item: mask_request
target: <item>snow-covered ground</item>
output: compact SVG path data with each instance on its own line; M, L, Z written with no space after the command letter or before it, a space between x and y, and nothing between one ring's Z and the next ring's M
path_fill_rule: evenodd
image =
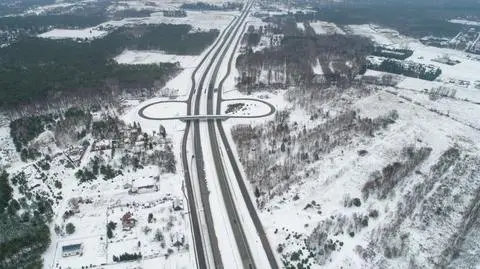
M212 29L222 30L229 24L233 17L240 13L236 11L225 11L220 12L216 11L187 11L187 17L165 17L162 12L152 13L149 17L137 18L127 18L115 21L108 21L93 27L82 29L66 30L68 29L53 29L45 33L40 34L39 37L59 39L62 38L66 39L87 38L101 37L106 35L110 30L123 26L128 25L153 24L185 24L190 25L193 27L192 31L208 31Z
M472 26L480 26L480 21L474 21L462 19L453 19L451 20L448 21L452 23L467 25Z
M399 48L408 48L414 51L413 55L406 60L428 65L434 65L441 68L442 74L434 81L429 81L408 77L404 77L403 81L398 84L398 88L403 88L420 91L429 90L441 86L456 90L456 98L465 99L476 102L480 102L480 90L476 87L480 78L477 71L480 69L480 61L472 54L452 49L432 47L424 45L416 39L400 35L397 31L391 29L387 29L374 25L349 25L349 29L355 34L363 35L370 38L376 42L383 45ZM460 64L452 65L443 64L432 60L440 58L445 56L451 59L460 61Z
M301 181L289 186L287 192L271 200L261 212L261 218L273 247L282 245L282 251L288 255L302 248L304 257L308 255L304 248L304 242L321 222L343 216L368 215L371 210L378 210L381 215L377 218L371 218L368 226L353 236L346 233L334 235L338 247L325 265L313 264L310 268L372 268L370 263L361 257L359 250L366 246L383 226L394 220L391 212L398 204L402 203L403 191L421 180L416 175L408 176L398 190L399 194L385 201L369 200L362 206L350 208L344 205L345 197L362 197L361 189L374 171L379 170L397 159L402 148L409 145L416 147L431 147L433 151L427 161L418 168L417 174L428 174L430 168L448 148L456 145L478 156L479 152L480 132L471 126L480 127L480 123L475 115L480 115L480 105L472 103L480 101L477 95L480 91L474 87L479 78L475 71L480 69L480 62L474 60L462 52L423 46L420 42L400 36L396 31L366 25L364 26L350 26L354 33L366 35L381 44L401 46L405 44L416 51L408 60L429 64L437 64L430 60L446 54L462 62L454 66L441 65L443 72L438 81L431 82L405 78L394 91L398 94L380 90L365 98L351 99L349 107L358 112L359 116L374 118L393 110L398 111L399 119L392 126L375 134L373 139L356 138L347 146L336 149L322 157L320 161L309 164L299 170ZM314 124L305 111L287 102L284 97L284 91L270 91L268 92L253 92L252 96L264 98L276 106L278 110L291 109L290 123L309 126ZM412 261L424 262L429 259L423 250L422 254L417 256L418 251L429 237L429 231L410 230L410 222L406 222L401 228L404 233L411 232L411 250L408 250L407 259L399 258L392 261L402 268ZM423 90L442 85L458 88L456 99L445 98L435 101L430 100ZM235 90L235 78L239 73L234 69L224 85L226 98L245 97L242 93ZM227 130L237 124L248 124L255 125L272 119L268 117L263 119L241 119L223 123ZM449 233L451 226L433 227L438 233ZM456 84L446 78L471 82L467 87ZM335 104L331 104L323 109L335 111ZM368 154L362 157L358 154L358 150L365 150ZM384 75L380 72L368 71L370 75ZM456 218L452 223L457 223L461 220ZM233 140L229 135L229 139L233 145Z
M404 39L400 39L398 31L390 29L385 29L373 24L364 24L362 25L349 25L346 27L348 31L354 34L363 35L370 38L375 42L386 45L390 45L401 42Z
M163 103L159 103L151 106L144 110L144 115L148 117L157 118L162 118L175 117L186 116L187 109L187 105L186 103L178 102L167 102Z
M316 65L312 67L313 73L317 75L323 75L324 73L322 67L318 58L317 57Z
M126 50L116 57L114 59L117 63L122 64L134 65L141 64L148 64L171 63L179 63L182 68L193 68L196 66L194 64L197 57L198 56L184 55L166 54L161 51L144 51Z
M84 185L71 193L71 198L80 197L89 203L79 203L78 213L62 222L57 222L58 225L73 223L77 229L75 233L54 239L47 256L46 268L69 268L79 268L83 266L106 264L113 265L113 255L118 256L124 253L142 253L143 259L140 265L147 260L160 258L156 268L170 268L170 263L181 265L175 268L190 268L194 260L193 253L182 248L177 254L173 253L167 258L173 261L165 260L168 248L172 248L177 239L184 240L187 244L191 244L188 215L183 211L174 211L173 206L174 201L179 200L182 205L186 202L181 187L180 175L163 175L158 182L159 190L136 194L129 194L129 188L125 189L124 185L143 178L152 178L159 175L156 167L151 166L135 172L127 173L111 182L103 182ZM82 243L84 247L84 255L65 258L61 256L62 246L77 243ZM131 212L136 220L136 226L129 230L123 230L121 219L126 212ZM111 221L117 224L111 239L106 237L106 224ZM157 230L161 231L165 238L165 246L161 247L161 242L155 241L154 236ZM147 220L150 213L154 215L150 224ZM58 266L49 267L53 264L58 264ZM114 268L123 268L121 265ZM151 231L146 231L147 227Z
M222 102L222 110L224 114L239 116L259 116L268 114L271 110L269 106L263 103L258 101L248 100L230 100Z
M330 22L320 21L316 21L314 22L310 22L310 26L314 29L315 33L319 35L323 35L330 34L328 35L335 34L345 34L345 32L335 24Z
M50 12L62 10L63 11L72 11L76 8L83 6L84 4L92 2L92 0L84 0L82 1L78 1L74 3L72 2L68 2L58 1L57 0L55 4L44 5L32 8L24 12L23 15L42 15L47 13Z
M297 28L301 30L301 31L305 31L305 27L303 22L299 22L301 23L297 23Z
M187 11L187 17L165 17L162 12L152 13L150 17L140 18L127 18L122 20L105 22L99 25L108 29L109 28L132 24L159 24L163 23L168 24L185 24L192 25L194 30L198 30L207 31L211 29L217 29L221 30L228 25L233 17L240 13L236 11Z
M92 28L78 29L54 29L44 33L37 36L42 38L57 39L75 39L90 40L96 38L100 38L105 36L109 33L107 31L99 30L93 27Z

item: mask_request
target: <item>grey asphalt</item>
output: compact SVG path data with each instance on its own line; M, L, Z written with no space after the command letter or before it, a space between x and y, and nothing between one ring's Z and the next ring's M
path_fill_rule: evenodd
M186 185L188 201L190 212L190 219L194 241L195 255L197 266L200 269L208 269L207 258L205 254L204 243L202 237L201 228L199 222L199 213L194 200L193 184L188 167L189 157L187 153L187 143L191 122L187 122L182 142L182 150L181 152L184 171L184 176ZM233 20L222 33L215 43L203 58L200 63L191 75L191 81L192 83L190 93L187 104L187 114L191 115L191 101L195 93L196 85L195 76L200 68L214 50L214 49L220 42L227 31L233 24L235 20ZM211 247L213 253L218 253L215 255L220 255L218 245L213 225L208 228ZM204 208L209 209L208 198L208 189L206 195L204 188L201 192L202 201L201 201ZM205 217L207 224L212 222L211 210L204 210ZM205 195L207 198L207 205L205 205ZM222 266L220 258L220 266Z
M261 118L269 116L275 114L276 110L274 106L268 102L260 99L252 98L236 98L232 99L223 99L223 101L253 101L262 103L266 105L270 108L269 112L259 115L232 115L224 114L196 115L192 115L169 117L153 117L145 115L145 110L155 105L166 103L188 103L188 101L180 101L173 100L159 101L151 103L141 108L138 113L142 118L150 120L179 120L183 121L202 120L225 120L237 118Z
M252 269L256 268L246 238L226 177L215 129L215 123L218 126L221 138L227 150L228 156L234 170L235 175L248 209L268 258L271 268L275 269L279 268L274 257L273 252L264 231L254 206L251 200L234 156L225 134L222 124L222 120L208 120L209 135L216 169L225 204L229 213L229 220L232 227L244 268ZM222 79L218 90L216 114L213 113L213 101L214 86L218 72L228 50L227 48L233 44L233 37L226 48L225 46L234 29L236 34L246 18L253 2L250 2L248 7L243 12L241 16L232 21L194 71L191 77L192 85L188 101L173 101L175 102L187 102L187 117L192 117L191 103L196 92L193 116L200 116L200 103L202 92L206 77L220 52L225 48L218 61L209 84L207 99L207 114L216 116L220 115L221 102L228 99L221 99L223 84L231 70L234 53L230 56L227 75ZM200 138L200 120L193 120L194 142L195 159L202 202L214 260L215 268L224 268L213 223L205 174L205 165L203 157L203 151ZM190 119L186 124L185 132L182 143L182 158L189 205L191 214L192 228L195 244L196 259L198 268L208 268L198 220L199 216L194 200L192 181L188 167L189 157L186 148L191 123ZM244 116L231 115L227 118L259 118L274 114L276 109L268 102L252 98L229 99L230 100L245 100L262 102L270 107L270 112L264 115ZM222 39L222 44L217 48L210 62L202 76L198 87L196 87L195 75L200 68L214 50ZM141 117L153 120L162 120L179 119L182 117L162 118L149 117L144 114L145 109L155 104L171 102L171 100L155 102L144 107L139 111ZM235 44L237 49L241 38ZM246 24L241 31L245 32Z
M273 251L255 207L252 201L236 159L231 148L224 129L221 120L216 120L222 142L226 149L227 155L232 166L236 178L251 218L254 224L256 230L268 259L271 269L278 269L279 267L274 255ZM235 53L237 51L240 39L235 46L237 47L230 56L227 72L220 82L217 92L218 92L216 108L216 114L221 114L221 102L229 99L223 99L222 97L223 85L230 74L231 68ZM275 107L269 103L262 100L256 100L263 102L271 107L271 114L275 113ZM246 23L242 32L245 32L247 25ZM251 98L245 98L245 100L249 100Z
M217 139L214 120L208 120L208 128L210 144L214 160L214 164L217 174L217 179L219 184L226 209L228 213L228 217L242 262L243 268L248 269L253 269L257 268L254 261L251 250L248 243L239 214L235 205L235 201L232 195L231 191L222 160L222 156L220 152L220 147ZM215 85L216 79L224 58L235 38L232 38L220 57L220 59L216 65L208 87L207 100L207 114L213 115L214 104L213 106L214 99L213 97L215 90ZM241 23L236 26L237 31L238 31L248 15L248 11L242 16ZM200 137L200 130L197 128L195 137ZM199 101L201 94L201 92L197 96ZM194 123L199 125L198 120ZM246 9L249 10L250 6Z

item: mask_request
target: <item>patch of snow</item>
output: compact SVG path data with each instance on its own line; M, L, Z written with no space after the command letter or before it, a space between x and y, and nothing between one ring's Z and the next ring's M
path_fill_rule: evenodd
M314 29L315 33L319 35L324 35L341 34L345 34L345 32L335 24L330 22L321 21L317 21L315 22L310 22L310 26Z
M154 117L158 118L167 117L171 117L186 116L187 108L187 104L185 103L174 102L170 102L168 103L161 103L153 105L144 110L145 115L149 117Z
M315 66L312 66L313 72L314 74L319 75L323 75L324 73L318 58L317 57L316 64Z
M120 64L136 65L147 64L172 63L179 63L182 68L191 68L195 67L194 64L198 56L183 55L167 54L161 51L142 51L130 50L126 50L113 59Z
M297 28L301 30L301 31L305 31L305 27L303 22L299 22L298 24L297 22Z
M84 29L53 29L47 32L46 32L39 35L37 36L42 38L59 39L84 39L89 40L106 36L108 33L107 31L99 30L98 30L94 28L86 28Z
M474 21L462 19L453 19L448 21L450 22L450 23L466 25L473 26L480 26L480 21Z

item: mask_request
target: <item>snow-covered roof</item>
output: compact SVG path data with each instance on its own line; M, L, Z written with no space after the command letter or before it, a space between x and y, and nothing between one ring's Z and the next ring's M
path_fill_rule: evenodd
M155 185L156 184L156 180L154 178L146 177L141 177L132 181L132 187L140 187L144 186Z
M62 251L64 252L68 252L80 250L82 248L82 244L80 243L78 244L74 244L62 246Z

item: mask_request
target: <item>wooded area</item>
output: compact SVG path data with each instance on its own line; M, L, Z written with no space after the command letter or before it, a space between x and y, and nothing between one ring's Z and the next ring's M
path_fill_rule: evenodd
M141 25L133 27L121 27L105 37L88 42L78 42L71 40L54 40L29 37L0 50L0 105L9 106L55 97L72 95L76 97L109 94L115 89L119 90L131 88L150 88L154 85L163 85L167 79L179 70L179 66L169 63L157 65L135 66L128 66L116 64L111 58L121 53L125 49L155 49L174 54L200 54L216 37L219 31L199 32L190 33L191 25L162 25Z

